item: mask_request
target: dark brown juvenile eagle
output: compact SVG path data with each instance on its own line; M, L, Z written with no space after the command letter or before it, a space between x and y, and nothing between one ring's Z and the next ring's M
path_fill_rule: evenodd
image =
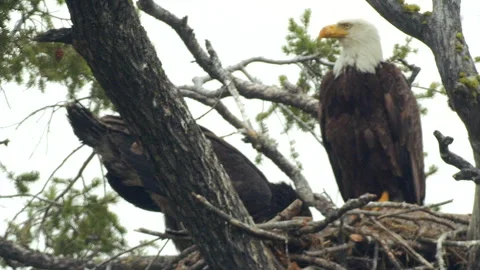
M320 90L320 127L325 146L339 189L344 200L357 197L367 192L375 194L382 200L403 201L422 205L425 197L425 181L421 123L419 111L415 97L402 73L394 64L383 61L380 37L375 26L363 20L343 20L334 25L323 27L318 38L337 38L342 48L341 54L335 63L334 68L324 76Z
M72 103L67 106L68 117L75 134L82 142L93 148L101 156L102 162L108 171L106 177L110 185L122 198L136 206L145 210L163 212L165 216L165 221L167 229L178 230L182 228L168 206L168 199L162 191L155 186L145 187L142 183L152 183L156 181L144 181L140 179L151 179L155 177L153 162L144 154L141 146L130 132L120 116L108 115L98 118L88 110L77 103ZM213 149L226 172L229 176L237 193L256 223L267 221L272 218L299 197L293 188L285 183L270 183L259 169L239 151L207 129L200 126L206 137L211 143ZM308 206L304 205L300 216L311 216ZM173 241L180 250L187 247L187 242Z

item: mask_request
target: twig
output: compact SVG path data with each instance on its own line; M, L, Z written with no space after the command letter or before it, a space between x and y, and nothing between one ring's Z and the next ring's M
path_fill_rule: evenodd
M76 176L70 182L66 188L58 195L54 198L55 203L56 202L61 198L67 194L68 192L78 180L82 177L83 173L87 166L93 158L95 155L95 151L93 151L90 155L84 162L80 168ZM45 221L48 216L49 211L52 205L51 203L45 210L43 216L40 227L43 227L43 225Z
M272 230L276 229L283 230L291 230L301 228L307 226L310 222L308 221L312 219L309 217L297 217L293 220L279 221L275 222L271 222L259 224L256 225L258 228L266 230Z
M224 212L211 204L207 199L200 195L193 192L192 191L192 195L207 209L211 211L226 221L235 226L254 236L264 239L279 241L286 242L290 242L290 239L288 237L271 232L263 230L258 228L252 227L233 217Z
M360 233L369 236L374 239L376 243L380 244L380 245L385 253L386 253L387 257L389 260L393 265L395 269L399 270L403 269L403 268L398 260L392 252L389 247L389 246L384 239L375 232L364 227L359 229Z
M8 143L11 141L9 139L5 139L5 140L0 141L0 145L2 145L2 144L6 146L8 146Z
M243 60L236 64L229 66L225 68L226 71L231 73L237 71L242 71L247 66L252 63L262 63L278 65L286 65L299 63L306 62L311 60L315 60L319 63L326 66L333 67L333 63L321 60L318 53L313 55L301 56L297 56L291 59L279 60L271 59L263 57L253 57ZM202 77L198 77L194 79L198 82L203 84L213 79L209 76L204 76Z
M0 196L0 199L14 198L19 197L31 197L35 199L37 199L41 201L47 202L54 205L59 207L63 206L63 205L57 202L43 198L38 195L34 194L15 194L13 195L4 195Z
M355 246L355 242L347 242L349 243L342 244L340 245L327 248L324 248L320 250L312 251L305 251L305 254L313 256L321 256L321 255L334 253L347 250L352 248Z
M230 76L223 67L217 54L210 42L210 41L206 40L205 42L207 50L210 56L211 64L209 67L212 69L212 73L216 73L216 77L226 88L232 96L239 109L243 119L243 122L246 128L249 129L248 132L254 132L253 127L249 118L246 112L244 103L240 99L240 95L235 85L231 79ZM207 67L202 67L206 69Z
M434 269L434 266L430 263L422 256L417 252L399 235L393 232L387 228L381 223L373 218L369 218L369 220L375 224L377 226L386 232L391 236L407 250L415 259L430 269Z
M140 228L135 230L137 232L146 234L156 236L162 239L191 239L191 238L186 232L182 234L178 233L172 234L168 232L164 233L154 231L143 228Z
M371 201L375 199L378 196L371 194L365 194L357 198L348 200L343 206L338 209L334 211L328 216L324 220L315 222L310 222L309 225L299 230L300 233L305 234L317 232L322 230L330 224L341 217L350 210L357 208L363 207Z
M444 219L450 220L456 223L459 223L467 225L469 224L469 221L455 216L454 215L431 211L428 209L421 206L415 204L411 204L404 202L370 202L367 206L374 208L395 208L416 209L425 212L433 216ZM450 200L439 203L441 205L448 203ZM353 212L360 211L364 211L362 210L353 210L352 215L357 213L353 213ZM433 204L429 206L435 206L435 204Z
M337 210L337 208L330 197L326 192L322 192L322 194L316 193L314 193L315 201L315 208L320 211L321 214L325 216L329 216Z
M151 268L153 264L158 258L163 250L166 246L169 241L169 238L158 251L155 257L155 258L152 259L149 263L145 269L145 270L149 270Z
M124 254L131 252L136 249L149 245L161 239L162 238L157 238L150 241L143 243L140 244L124 251L120 252L101 263L96 266L95 268L99 268L105 265L119 257Z
M167 265L162 269L166 270L169 269L173 269L173 266L183 259L190 255L192 253L198 250L198 247L195 245L193 245L189 247L180 252L177 256L168 262Z
M193 270L198 270L203 269L206 265L206 261L202 258L200 258L200 259L188 269Z
M434 135L438 142L439 146L440 155L442 159L445 163L449 164L461 170L460 172L452 176L456 180L473 180L476 184L480 184L480 169L475 168L474 166L464 159L449 150L449 145L453 143L453 138L448 136L444 136L439 130L434 131Z
M454 237L459 233L465 232L465 229L462 229L464 228L453 231L449 231L442 234L441 235L438 239L437 242L436 252L436 256L440 270L445 270L447 269L443 257L443 243L447 238L448 237Z
M444 246L458 247L469 248L473 246L480 246L480 240L469 240L461 241L447 240L443 240L442 243L443 247ZM432 244L438 244L438 239L428 238L423 237L418 239L421 242Z
M48 184L55 174L66 162L70 157L83 147L83 145L81 145L75 149L64 158L59 166L57 166L45 182L40 191L35 194L35 196L39 196L46 188ZM36 198L32 197L25 205L21 210L17 212L13 218L12 217L11 222L15 221L20 214L29 206L30 206L33 201ZM9 226L4 235L4 237L7 237L9 230Z
M314 138L315 140L323 146L324 146L324 143L314 131L314 130L305 123L301 118L296 115L288 108L283 104L280 104L279 102L278 106L290 117L300 126L304 129L308 131Z
M289 254L291 260L296 261L313 264L323 269L340 270L347 270L344 267L334 262L324 259L320 258L312 257L305 255L293 254Z
M301 200L297 199L294 201L286 208L281 212L277 214L277 215L267 222L266 223L266 224L276 222L283 220L289 220L296 216L300 213L303 203Z
M415 216L399 214L394 216L395 218L408 220L412 221L416 221L419 219L426 221L428 221L440 224L452 229L455 229L456 227L455 225L439 218L435 217L436 216L430 217L431 216L415 217ZM377 211L370 211L366 210L354 209L355 210L348 211L347 215L348 214L362 214L367 216L378 217L382 215L383 214ZM427 212L427 213L431 214L431 212Z
M372 261L372 265L371 270L377 270L378 261L379 251L379 244L377 243L375 243L374 248L374 253Z
M422 211L422 210L434 208L451 203L452 201L453 203L453 199L449 199L451 200L443 201L443 202L426 205L422 206L414 205L413 204L411 208L395 212L396 213L390 213L382 215L377 218L377 220L388 217L393 216L400 214L405 214L411 212L418 211Z

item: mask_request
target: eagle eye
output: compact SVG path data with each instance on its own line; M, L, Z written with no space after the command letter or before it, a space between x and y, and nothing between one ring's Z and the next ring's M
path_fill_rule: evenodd
M344 23L340 24L341 27L347 30L351 28L352 26L352 24L350 23Z

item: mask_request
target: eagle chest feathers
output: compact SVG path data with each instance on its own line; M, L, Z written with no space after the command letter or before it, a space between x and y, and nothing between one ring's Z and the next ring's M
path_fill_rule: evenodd
M356 197L368 192L380 196L383 191L388 191L393 196L392 200L417 202L417 198L405 198L405 194L411 194L415 197L415 188L410 184L413 178L410 158L411 152L402 133L410 131L401 130L402 112L405 108L405 97L403 91L389 93L397 90L397 80L395 72L389 74L392 68L391 64L381 63L376 69L375 73L360 72L353 67L348 67L336 77L331 73L327 74L323 80L320 92L321 110L320 115L321 129L328 155L338 184L344 200Z

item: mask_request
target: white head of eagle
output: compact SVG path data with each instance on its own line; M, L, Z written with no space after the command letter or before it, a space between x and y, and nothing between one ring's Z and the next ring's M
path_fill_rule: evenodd
M362 19L341 20L337 24L325 26L320 32L319 39L324 38L337 38L342 48L342 50L339 57L335 63L333 71L335 77L338 77L347 66L355 67L358 71L368 73L375 73L375 68L383 59L380 37L378 31L374 25Z

